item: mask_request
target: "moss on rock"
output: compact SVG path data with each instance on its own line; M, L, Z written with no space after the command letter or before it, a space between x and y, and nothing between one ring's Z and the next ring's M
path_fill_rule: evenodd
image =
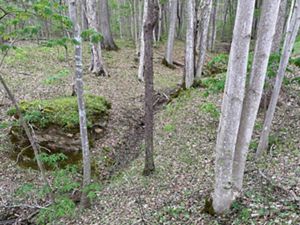
M25 101L20 103L20 108L25 118L29 123L33 124L38 128L44 129L50 126L57 126L61 128L66 131L77 129L79 128L79 117L78 112L77 97L61 97L59 98L44 100ZM111 104L104 98L100 96L86 95L85 98L86 110L88 125L89 129L95 122L99 121L99 117L103 117L108 115L108 111L111 107ZM16 111L15 107L8 110L8 115L17 117Z

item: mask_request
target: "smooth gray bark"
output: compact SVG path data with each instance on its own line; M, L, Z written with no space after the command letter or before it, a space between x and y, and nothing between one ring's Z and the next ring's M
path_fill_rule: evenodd
M273 40L272 49L272 53L279 53L283 36L284 31L284 27L286 18L287 0L281 0L278 16L277 20L276 31Z
M276 79L269 106L266 114L262 132L260 136L260 140L256 154L257 159L262 155L263 151L267 149L268 145L268 140L271 129L272 121L273 120L280 92L283 80L289 60L299 29L300 23L300 0L296 0L293 10L291 10L292 15L288 22L286 34L283 49L282 54Z
M217 33L217 26L216 28L218 6L218 1L216 0L212 0L213 4L213 6L210 18L210 26L208 38L208 48L210 51L214 51L215 44Z
M171 6L170 12L169 27L168 39L167 44L165 56L164 60L165 64L173 66L173 52L175 35L176 27L177 6L178 5L177 0L170 0Z
M222 110L218 132L216 147L215 174L215 183L213 197L213 207L216 213L223 213L230 208L233 199L232 186L232 170L234 153L241 116L245 89L247 66L250 42L255 0L249 0L245 1L239 1L238 4L231 48L228 66L227 76L222 106Z
M139 59L138 77L139 80L143 82L144 80L144 70L145 58L144 60L145 54L145 48L144 31L144 25L146 21L148 9L148 0L144 0L144 8L142 25L141 34L140 46Z
M186 40L185 57L185 71L184 69L185 77L185 88L189 88L193 85L194 81L195 65L195 18L195 1L193 0L187 0L186 14L187 22Z
M102 44L103 48L107 50L117 50L118 48L113 39L112 33L111 32L109 16L108 0L99 0L100 6L100 30L103 37Z
M198 39L199 45L198 49L199 51L199 55L197 63L196 75L195 77L198 81L201 77L205 60L207 48L208 30L209 30L210 18L212 7L212 0L202 0L201 2L199 12L200 10L200 24L198 30Z
M108 75L107 69L106 68L104 64L104 61L102 57L102 53L101 46L100 42L98 43L91 43L92 48L91 51L92 51L91 56L91 64L90 69L93 73L97 75L101 75L105 76ZM96 0L87 0L87 16L89 27L89 28L95 30L93 31L98 32L98 27L96 11L97 6L96 4Z
M243 108L239 130L234 156L233 173L233 184L235 189L240 192L242 188L245 166L249 147L261 99L263 92L265 79L268 66L269 56L270 56L273 37L275 32L276 23L280 2L280 0L264 0L259 24L258 28L256 44L253 61L249 84L248 84L244 101Z
M71 19L73 23L74 37L77 42L75 46L75 61L76 73L75 71L76 77L76 90L78 103L78 107L80 127L80 134L82 147L83 165L83 181L82 190L86 190L86 188L90 185L91 181L91 169L90 154L88 137L87 126L86 114L83 89L83 85L82 52L82 42L80 34L81 34L80 27L77 20L76 4L76 0L69 0L69 10ZM87 194L85 191L82 191L81 202L81 206L84 208L88 207L89 205Z

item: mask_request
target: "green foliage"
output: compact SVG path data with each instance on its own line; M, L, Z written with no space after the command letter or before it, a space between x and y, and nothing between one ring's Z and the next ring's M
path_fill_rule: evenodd
M56 221L60 218L67 216L75 216L75 210L76 206L74 202L69 198L65 196L60 196L60 197L56 199L56 202L48 207L44 208L41 209L38 214L35 222L38 224L55 224L55 220Z
M294 59L293 58L292 63L298 67L300 67L300 57L298 57Z
M45 153L41 153L40 155L39 153L39 159L43 162L52 167L57 167L57 163L60 161L66 160L67 158L67 156L62 153L54 154L48 155L50 154Z
M91 200L89 201L93 201L97 196L96 193L100 191L102 188L102 186L98 183L91 183L91 184L84 188L83 191L84 192L88 195L86 196Z
M277 54L271 54L269 59L267 72L267 76L270 78L272 78L276 76L277 74L278 67L280 62L280 58L281 58L280 54L276 53Z
M172 124L166 124L163 129L164 131L169 133L174 131L175 130L175 126Z
M98 43L103 40L103 38L102 34L98 32L93 29L89 29L82 31L81 36L81 37L86 40L90 40L91 43Z
M210 94L214 94L223 92L225 87L226 75L227 74L219 74L218 76L205 78L201 80L201 84L206 88L206 92L204 93L207 97Z
M0 129L5 129L9 127L10 125L10 123L8 122L0 122Z
M66 157L62 154L53 154L49 155L43 152L39 157L44 162L49 165L56 169L52 173L53 180L52 187L55 192L55 202L48 206L40 210L36 218L36 224L56 224L56 221L61 218L67 216L74 216L76 206L69 196L73 192L80 187L80 183L76 181L77 171L76 166L68 166L64 169L58 169L57 163L66 159ZM46 197L50 192L49 188L47 186L39 187L30 183L26 183L21 186L15 191L15 195L20 197L26 200L31 199L35 199L36 201L40 201ZM93 183L91 186L91 192L96 190L98 190Z
M66 130L79 129L79 119L77 101L77 97L63 97L59 98L45 100L36 100L29 102L24 101L20 103L20 108L25 118L28 122L33 124L37 127L45 128L51 125L55 125L60 127ZM95 122L99 120L99 117L107 116L109 110L111 106L109 102L100 96L86 95L85 98L87 119L88 121L88 128ZM16 108L12 108L8 110L7 114L11 116L16 115Z
M208 114L213 118L215 119L219 118L220 114L220 112L218 108L217 109L216 105L210 102L206 102L208 103L203 103L200 108L201 111Z
M41 28L47 20L51 19L51 24L50 29L55 32L56 31L61 32L71 28L72 24L69 18L63 14L67 7L56 0L52 1L44 0L37 0L33 1L22 1L22 4L18 1L6 1L4 2L0 1L2 11L0 13L1 18L0 33L0 40L6 41L13 40L32 38L36 36L40 32ZM0 47L3 51L8 45L5 43L0 43Z
M225 73L227 71L227 67L229 58L229 55L227 54L219 54L211 59L207 64L207 66L206 66L209 71L210 75L212 75L216 74Z
M43 84L50 85L59 84L64 78L69 76L70 75L70 71L68 69L64 69L62 70L57 73L53 75L48 77L47 79L43 80Z

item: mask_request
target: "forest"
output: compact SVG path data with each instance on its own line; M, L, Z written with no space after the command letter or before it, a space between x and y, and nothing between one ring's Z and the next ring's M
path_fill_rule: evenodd
M121 225L300 225L300 0L0 0L0 225L75 225L80 224Z

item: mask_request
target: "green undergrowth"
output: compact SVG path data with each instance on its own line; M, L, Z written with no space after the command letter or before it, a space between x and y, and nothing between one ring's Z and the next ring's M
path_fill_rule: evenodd
M61 97L52 99L44 100L24 101L20 103L20 108L22 113L24 117L28 122L33 124L37 127L41 128L45 128L53 125L58 126L64 129L68 130L77 129L79 126L79 119L77 101L77 97ZM100 96L86 95L85 98L87 118L89 127L95 122L99 120L99 117L106 116L108 115L108 111L111 106L109 102L104 98ZM8 115L17 117L16 108L12 108L7 111Z

